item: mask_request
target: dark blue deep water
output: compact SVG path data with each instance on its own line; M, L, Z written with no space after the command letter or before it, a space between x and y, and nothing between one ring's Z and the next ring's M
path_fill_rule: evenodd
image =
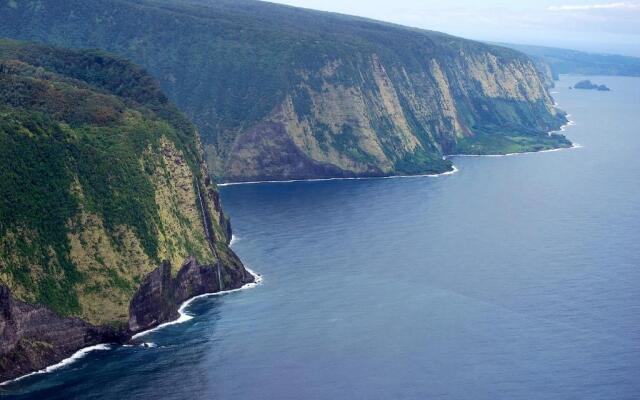
M568 90L580 77L563 77L554 97L577 124L565 133L583 148L555 152L504 157L455 157L459 173L441 177L263 184L224 187L222 194L225 208L231 216L238 239L234 247L248 266L264 275L264 284L251 290L195 301L189 309L194 319L148 335L145 339L158 347L122 347L93 353L64 369L32 377L2 389L20 398L49 399L532 399L640 399L640 78L589 77L595 82L609 85L611 92Z

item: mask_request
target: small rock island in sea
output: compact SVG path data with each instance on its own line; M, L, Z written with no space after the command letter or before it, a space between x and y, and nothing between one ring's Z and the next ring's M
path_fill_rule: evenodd
M576 89L596 90L601 91L610 91L610 87L609 89L605 84L600 85L592 83L590 80L584 80L575 84L574 87Z

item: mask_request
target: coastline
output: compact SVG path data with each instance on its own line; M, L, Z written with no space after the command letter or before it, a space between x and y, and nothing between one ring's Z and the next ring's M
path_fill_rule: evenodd
M569 126L574 126L576 125L575 121L574 121L568 118L572 115L571 114L567 114L566 116L567 120L567 123L561 126L559 130L551 131L548 133L550 134L558 132L563 132L567 130Z
M365 180L388 179L413 178L438 177L454 174L460 170L454 165L452 165L452 169L441 173L433 174L402 175L379 176L371 177L346 177L324 178L297 179L289 180L270 180L260 181L238 182L233 182L217 184L220 187L255 184L278 183L308 182L336 181L337 180Z
M194 318L184 310L194 301L201 298L223 295L253 288L261 284L263 280L262 276L249 268L244 267L254 278L254 282L248 283L238 288L198 295L184 301L178 309L179 317L175 320L166 322L147 330L139 332L130 337L128 341L135 340L148 334L159 330L167 326L183 323ZM452 164L452 170L436 174L400 175L373 177L349 177L327 178L284 180L278 180L243 182L234 182L218 184L220 187L240 185L271 183L316 182L339 180L360 180L439 177L457 173L460 169ZM101 351L113 348L113 343L103 343L79 349L70 356L56 363L39 370L0 383L0 387L12 384L32 376L52 372L71 364L93 351ZM582 148L579 143L572 143L571 147L549 149L545 150L502 154L459 154L445 155L443 159L455 157L504 157L528 154L543 153ZM549 134L566 131L568 127L576 125L573 120L568 120L566 124L562 125L559 130L550 131ZM230 246L239 240L232 235Z
M571 147L561 147L550 149L535 151L520 152L500 154L454 154L446 155L446 158L459 157L499 157L514 156L528 154L532 154L553 152L582 148L583 146L577 143L572 143ZM567 122L563 125L557 130L553 130L548 132L549 135L559 132L564 132L570 127L576 125L575 121L568 118L572 115L566 114Z
M298 179L286 180L275 180L236 182L218 183L217 186L222 187L242 185L248 185L274 183L316 182L346 180L361 180L384 179L415 178L434 177L438 177L455 174L460 169L453 164L451 170L436 174L399 175L368 177L345 177L323 178ZM530 154L550 152L582 148L581 144L573 143L571 147L563 147L544 150L501 154L452 154L443 156L443 159L454 157L495 157L512 156L524 154ZM564 132L570 127L576 125L574 121L568 118L572 115L567 114L567 123L563 125L557 130L548 131L549 135L558 132ZM557 107L557 102L553 105Z
M218 187L223 187L243 185L249 185L275 183L317 182L329 181L352 180L365 180L388 179L415 178L423 178L428 177L435 178L443 176L450 175L457 173L459 169L456 165L452 165L452 170L437 174L400 175L396 175L376 177L347 177L325 178L298 179L290 180L272 180L260 181L238 182L233 182L217 184ZM450 154L443 156L443 159L458 157L500 157L542 153L553 152L582 148L583 146L577 143L572 143L571 147L562 147L544 150L499 154ZM563 126L560 130L550 132L564 132L566 127L574 125L571 120L570 123Z
M0 383L0 387L14 383L35 375L49 373L69 365L82 358L89 353L95 351L108 350L112 348L112 344L104 343L81 348L72 354L72 355L56 363L36 371Z
M245 266L245 268L254 278L254 282L248 283L239 288L198 295L184 301L180 306L178 310L180 316L175 320L163 323L153 328L137 333L130 337L128 341L134 340L138 338L167 326L182 323L192 319L194 317L185 313L185 309L192 302L197 299L212 296L218 296L253 288L262 283L263 279L261 275L250 269ZM52 372L71 364L87 355L91 352L96 351L110 350L114 345L111 343L102 343L79 349L70 356L56 363L39 370L35 371L29 373L0 383L0 387L12 384L32 376Z
M572 143L572 147L565 147L535 151L521 152L501 154L455 154L447 155L447 158L458 157L506 157L522 155L529 154L534 154L554 152L582 148L583 146L577 143Z
M178 309L179 316L177 319L163 323L153 328L139 332L131 336L130 340L134 340L161 329L167 326L183 323L192 319L193 319L193 316L186 313L185 309L194 301L201 298L219 296L254 288L263 282L262 276L249 268L245 266L244 268L254 277L254 282L248 283L238 288L209 293L206 293L189 298L182 303Z

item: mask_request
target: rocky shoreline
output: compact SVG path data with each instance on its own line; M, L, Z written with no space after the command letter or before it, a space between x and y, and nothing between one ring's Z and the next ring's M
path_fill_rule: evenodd
M125 327L95 326L75 317L61 317L43 305L32 305L13 298L8 288L0 283L0 382L6 382L43 369L70 357L80 349L102 343L110 343L123 344L130 340L134 335L179 318L179 307L187 300L199 295L233 290L255 281L255 277L243 268L241 272L223 265L200 265L194 257L189 257L172 278L171 268L170 262L164 262L147 276L130 302L129 320ZM229 278L221 281L220 276L225 276ZM218 267L225 271L218 274Z

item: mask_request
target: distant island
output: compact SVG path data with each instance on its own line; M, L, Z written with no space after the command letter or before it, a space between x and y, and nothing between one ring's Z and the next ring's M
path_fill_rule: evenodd
M603 91L610 91L610 87L609 89L605 84L600 85L592 83L590 80L584 80L575 84L574 87L576 89L594 90Z

